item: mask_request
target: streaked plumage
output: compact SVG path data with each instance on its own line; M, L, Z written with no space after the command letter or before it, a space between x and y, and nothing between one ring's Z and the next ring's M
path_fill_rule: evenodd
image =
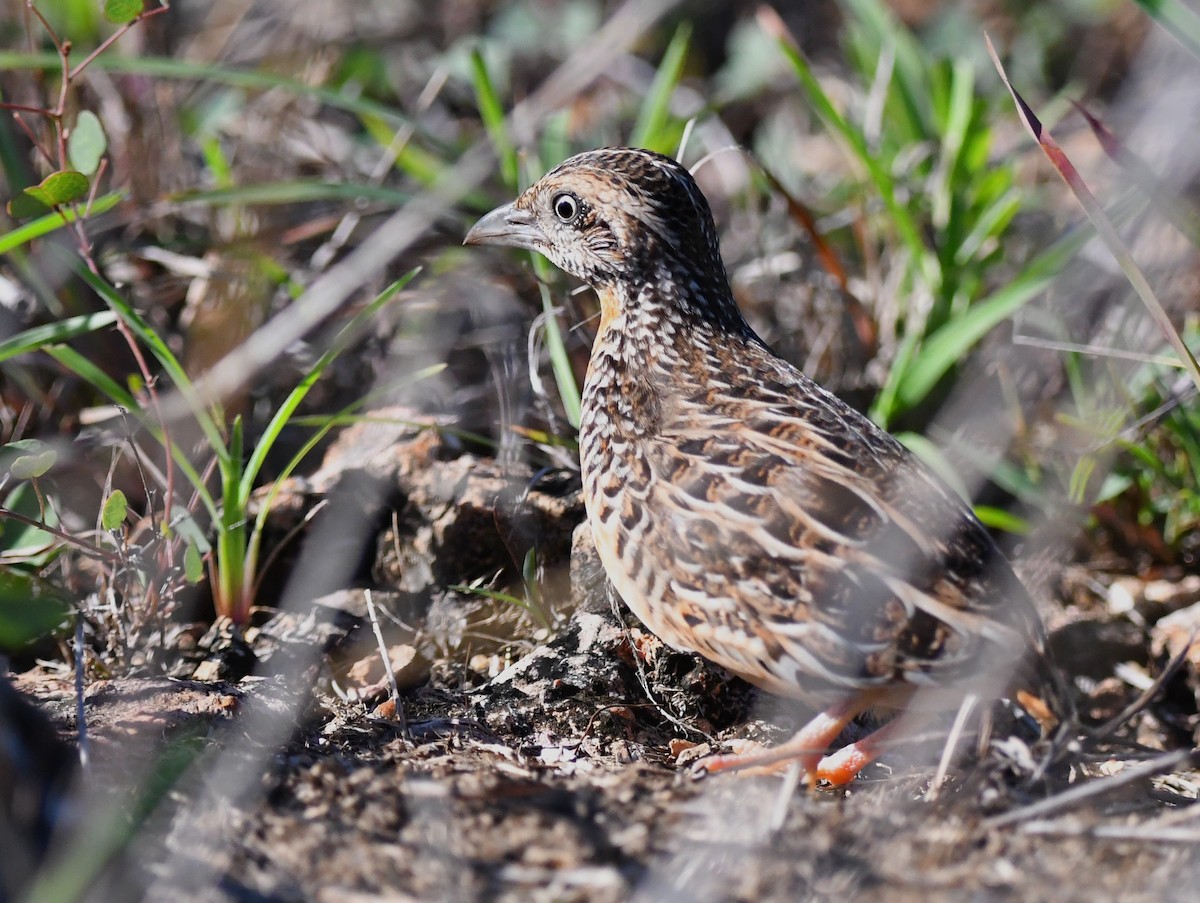
M601 317L584 388L580 445L587 514L606 573L626 603L664 642L701 654L769 691L830 709L785 747L801 757L812 778L846 781L879 751L870 738L836 767L818 764L819 754L851 717L868 707L951 706L969 690L994 696L1015 681L1043 690L1042 627L1029 597L969 507L896 440L773 353L751 330L732 299L707 201L687 171L671 159L642 150L616 147L573 156L506 206L481 219L465 241L531 248L592 285L600 297Z

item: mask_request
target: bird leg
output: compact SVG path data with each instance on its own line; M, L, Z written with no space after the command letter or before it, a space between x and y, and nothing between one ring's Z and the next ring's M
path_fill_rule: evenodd
M859 740L827 755L828 748L850 721L863 712L874 707L877 701L871 693L838 703L816 716L789 740L775 747L756 749L747 753L712 756L697 764L706 772L733 771L754 774L777 773L797 761L806 773L808 786L812 788L821 780L838 787L850 783L859 772L895 743L897 737L915 733L934 717L933 712L911 711L902 712L878 729Z
M872 762L885 750L893 736L899 732L900 723L904 720L901 716L897 716L883 726L861 739L821 758L814 772L809 773L810 787L813 780L824 780L836 787L843 786L853 780L863 768Z
M798 761L807 774L809 786L814 786L820 780L826 780L837 786L847 783L882 751L881 744L874 739L885 731L891 724L830 756L825 755L828 748L851 720L871 705L870 697L859 697L836 704L816 716L789 740L775 747L759 749L747 753L713 756L698 763L705 771L742 770L752 768L760 771L769 766Z

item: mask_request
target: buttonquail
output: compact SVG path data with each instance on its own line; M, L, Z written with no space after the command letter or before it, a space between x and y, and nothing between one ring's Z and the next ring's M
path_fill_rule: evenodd
M991 699L1017 686L1055 699L1056 679L1045 657L1043 629L1030 598L970 508L898 441L773 353L743 319L729 287L709 206L687 169L667 157L640 149L614 148L585 152L567 160L514 200L481 218L464 242L533 249L596 289L602 311L584 387L580 444L587 517L606 573L624 601L651 630L671 646L696 652L763 688L825 710L789 741L745 761L799 760L811 781L846 783L898 735L898 720L829 756L826 749L851 719L866 709L952 711L969 692ZM712 767L729 767L735 757L711 759Z

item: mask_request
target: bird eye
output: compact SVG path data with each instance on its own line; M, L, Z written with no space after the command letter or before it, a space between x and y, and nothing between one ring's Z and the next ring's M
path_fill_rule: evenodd
M555 197L553 203L553 208L556 215L562 222L569 223L578 216L580 209L579 203L575 197L569 194L564 193Z

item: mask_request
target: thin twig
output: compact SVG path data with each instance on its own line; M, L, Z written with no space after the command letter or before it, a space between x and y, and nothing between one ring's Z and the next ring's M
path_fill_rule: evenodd
M52 168L56 165L54 159L42 146L38 137L24 120L18 113L13 112L13 120L29 140L33 149L44 158L48 166Z
M15 111L25 112L46 117L53 117L53 111L44 108L9 102L0 102L0 109Z
M142 12L138 16L122 25L111 35L103 41L94 49L76 66L70 70L69 77L73 79L77 78L92 62L130 30L145 20L166 12L170 9L170 5L164 5L152 10Z
M649 678L646 672L644 661L638 652L630 630L625 624L621 611L621 603L616 592L609 588L609 599L613 616L620 627L631 650L639 685L646 697L664 719L686 733L699 734L711 743L717 742L713 736L697 727L682 720L656 699L649 685Z
M1035 822L1022 827L1022 833L1045 835L1083 836L1106 839L1150 843L1176 843L1195 844L1200 842L1200 830L1184 828L1170 828L1151 825L1102 825L1085 828L1075 825L1064 825L1057 822Z
M786 816L790 809L790 804L795 794L804 773L803 763L798 759L791 763L785 775L784 780L779 790L769 823L769 830L773 835L781 831L786 821Z
M1127 768L1116 774L1093 781L1087 781L1054 796L986 820L984 824L989 828L997 828L1041 817L1075 805L1089 798L1102 795L1119 787L1172 769L1189 758L1191 750L1181 749L1145 761Z
M1196 639L1198 629L1193 629L1189 635L1188 640L1149 687L1132 703L1115 716L1088 734L1093 739L1101 739L1112 733L1148 705L1161 691L1164 685L1173 677L1186 661Z
M925 802L935 801L941 788L944 783L968 720L979 702L979 696L975 693L969 693L964 698L958 709L956 716L946 740L934 777L925 795Z
M371 590L367 589L364 593L370 621L379 647L383 662L384 669L390 686L391 697L400 726L402 735L407 740L411 740L408 725L394 672L384 638L379 624Z
M121 555L102 548L40 521L4 507L0 507L0 519L11 519L45 532L52 534L83 553L109 562L119 560Z
M1042 349L1075 353L1097 357L1129 361L1178 369L1184 369L1184 365L1178 358L1121 349L1086 343L1079 343L1053 340L1031 335L1014 334L1011 339L1012 344Z

